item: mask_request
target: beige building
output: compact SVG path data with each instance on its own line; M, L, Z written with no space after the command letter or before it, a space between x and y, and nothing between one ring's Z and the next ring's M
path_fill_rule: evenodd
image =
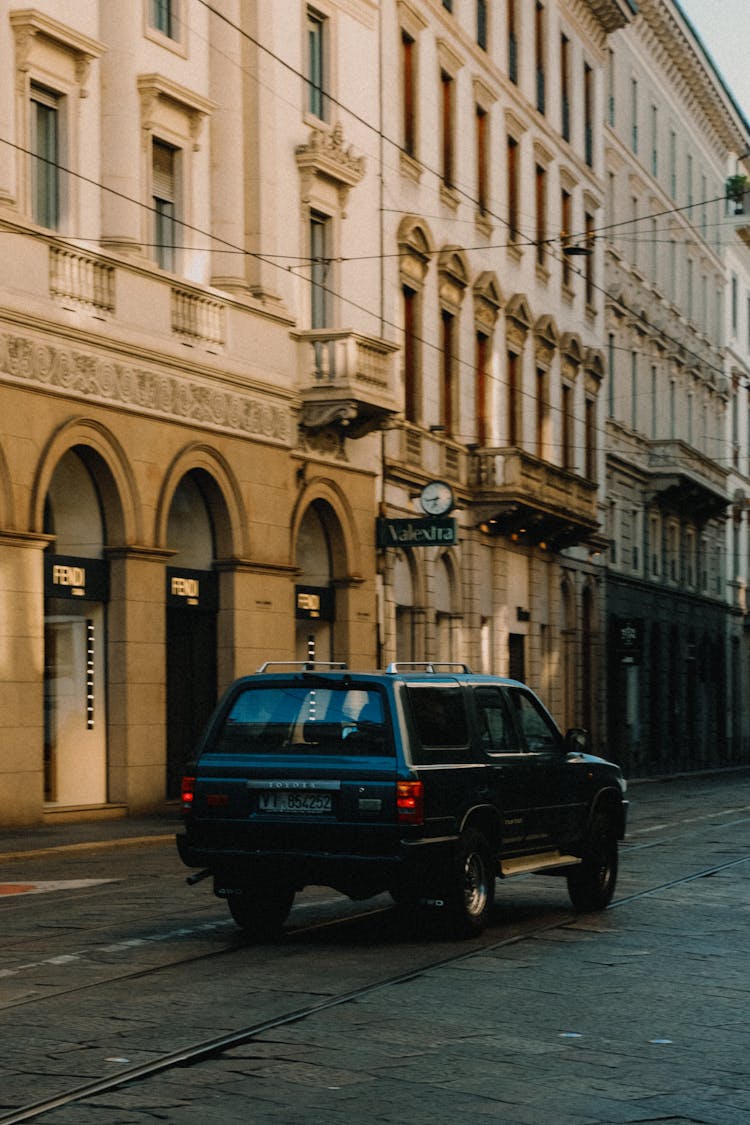
M377 335L378 316L356 312L373 304L378 283L377 178L363 152L373 149L373 129L348 121L346 136L328 126L318 84L303 82L310 25L298 4L249 5L225 0L214 15L198 0L88 4L55 0L31 7L0 3L0 61L6 80L0 90L0 234L4 266L0 294L0 622L3 743L0 788L1 823L37 823L42 817L120 813L151 808L178 794L181 771L216 695L228 681L268 660L307 655L312 639L317 655L372 666L376 656L374 523L378 438L355 439L398 410L394 343ZM369 3L349 4L334 19L343 42L325 44L325 67L355 51L364 58L377 42L375 11ZM377 103L376 73L365 84L340 70L338 77L365 117ZM337 263L356 254L373 262L359 270Z

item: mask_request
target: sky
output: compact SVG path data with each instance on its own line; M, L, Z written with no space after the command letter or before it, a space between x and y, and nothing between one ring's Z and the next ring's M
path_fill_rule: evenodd
M750 121L750 27L750 0L678 0L682 9L695 28L746 119Z

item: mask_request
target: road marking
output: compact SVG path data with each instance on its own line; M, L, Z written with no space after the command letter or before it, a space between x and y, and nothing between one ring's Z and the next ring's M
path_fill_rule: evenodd
M113 879L80 879L82 880L50 881L44 881L32 883L22 882L0 882L0 896L7 896L27 894L39 894L62 890L76 889L95 886L117 881Z
M710 813L689 817L685 817L675 821L661 823L649 826L637 827L634 832L644 833L657 831L666 828L670 828L680 827L706 820L710 820L728 815L750 811L750 804L745 806L731 807L714 811Z
M155 933L140 939L125 939L110 945L97 945L90 948L48 957L35 962L22 964L9 968L0 969L0 978L12 977L48 965L65 965L75 962L85 962L101 953L122 953L130 951L134 946L140 946L175 938L199 936L203 933L236 926L231 919L203 923L190 928L180 928L161 934ZM105 882L100 880L84 881L78 882ZM112 882L117 880L107 880Z

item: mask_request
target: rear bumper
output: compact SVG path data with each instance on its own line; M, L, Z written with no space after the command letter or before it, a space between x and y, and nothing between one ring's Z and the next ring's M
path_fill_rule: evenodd
M217 887L228 887L263 881L286 882L298 890L308 885L330 886L352 897L366 897L395 887L423 895L439 892L440 882L457 853L458 836L399 842L397 850L386 854L335 853L309 851L206 847L193 841L184 833L176 836L178 853L185 866L208 869L214 876Z

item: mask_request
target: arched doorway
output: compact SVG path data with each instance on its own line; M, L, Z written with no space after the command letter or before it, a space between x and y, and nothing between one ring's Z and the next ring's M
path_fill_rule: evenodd
M104 557L106 529L104 510L96 478L97 471L103 471L98 455L84 447L75 447L62 456L51 478L45 499L44 531L55 538L45 558L44 639L44 802L62 806L103 804L107 801L106 614L108 595L108 565Z
M178 798L183 774L217 699L217 622L218 602L217 579L213 566L215 557L215 533L208 500L210 479L203 470L193 470L183 477L175 490L170 508L167 527L167 545L175 553L167 570L166 613L167 661L167 798Z
M321 501L315 501L306 510L297 532L296 563L299 573L295 593L296 628L295 633L295 658L300 661L312 659L320 661L332 661L338 658L334 651L335 597L333 582L333 555L327 506Z

